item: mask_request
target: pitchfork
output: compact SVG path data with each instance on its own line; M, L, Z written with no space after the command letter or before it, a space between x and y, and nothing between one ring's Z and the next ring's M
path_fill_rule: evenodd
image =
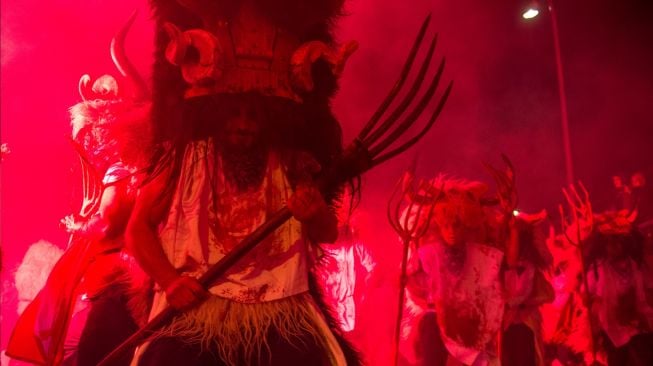
M414 194L412 174L406 173L398 182L395 189L388 202L387 213L388 220L393 229L397 232L402 241L403 246L397 314L394 332L394 365L398 365L399 346L405 294L405 290L407 283L407 266L410 243L414 242L416 251L412 254L417 256L418 240L427 233L436 203L441 193L442 189L433 197L434 186L420 179L418 187L427 194L421 200L411 199ZM424 206L428 206L427 212L423 212Z
M414 61L423 43L431 18L430 14L424 21L407 58L397 81L360 133L337 161L331 166L326 168L318 180L318 184L323 193L335 192L339 186L386 161L400 154L418 142L431 128L440 114L450 93L453 83L449 83L438 100L434 97L442 76L445 63L444 58L440 63L435 74L431 79L421 97L417 98L431 66L436 44L437 36L434 36L429 45L428 50L412 84L396 107L391 112L387 111L404 88L405 83L413 68ZM199 278L199 282L208 288L230 268L254 248L266 237L293 216L288 208L284 207L270 216L268 220L249 235L218 262ZM177 312L173 308L168 307L106 357L99 365L108 365L123 352L139 344L148 336L171 321ZM429 105L435 105L433 111L422 127L412 136L402 139L406 132L418 122Z
M578 192L576 185L570 184L568 188L562 188L562 191L568 204L571 215L571 223L567 222L563 206L559 204L559 210L561 218L561 222L562 230L569 243L577 248L581 265L583 284L585 288L586 298L585 304L587 308L588 323L590 328L591 338L591 349L594 363L597 364L597 343L595 335L595 331L598 329L595 324L591 312L591 307L589 292L589 285L587 277L587 265L585 261L585 253L582 246L583 238L581 232L581 221L584 219L588 227L586 231L591 232L594 224L592 207L588 191L580 180L578 185L582 193L582 197ZM576 239L574 240L568 235L567 231L574 223L576 226Z

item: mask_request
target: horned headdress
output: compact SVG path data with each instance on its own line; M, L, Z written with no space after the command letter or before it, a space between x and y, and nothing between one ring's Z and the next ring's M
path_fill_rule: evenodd
M331 22L341 13L344 0L301 1L297 0L272 1L268 0L152 0L157 24L155 60L153 75L154 96L153 119L159 130L159 136L165 140L182 128L180 112L183 100L212 95L250 93L318 106L325 118L332 118L327 102L336 90L336 80L342 71L348 57L358 47L354 41L335 47L330 30Z

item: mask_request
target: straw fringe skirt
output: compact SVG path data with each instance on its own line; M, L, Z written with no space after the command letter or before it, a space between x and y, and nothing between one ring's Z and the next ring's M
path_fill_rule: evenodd
M308 336L313 339L313 343L318 345L325 358L325 365L337 366L346 365L344 354L321 312L308 292L274 301L250 304L236 302L215 296L211 297L200 306L178 317L169 325L152 336L150 342L163 338L176 338L186 343L198 345L203 352L215 352L226 365L254 365L267 362L261 358L274 352L270 346L268 336L273 333L291 346L307 346L298 343L304 343ZM154 315L164 308L165 301L162 295L155 303ZM131 365L136 365L141 354L146 351L147 344L137 351L135 362Z

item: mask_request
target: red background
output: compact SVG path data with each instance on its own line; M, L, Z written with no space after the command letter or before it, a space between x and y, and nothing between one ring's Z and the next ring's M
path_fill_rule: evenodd
M392 186L417 150L420 154L419 174L429 176L442 172L489 181L479 161L486 160L497 162L500 152L508 154L515 164L523 209L547 208L555 212L564 178L558 98L550 21L546 13L528 23L520 18L521 1L441 0L349 0L348 15L340 23L337 34L341 40L357 39L361 46L346 68L334 106L349 142L391 86L416 32L426 13L433 12L432 28L441 33L436 57L447 56L446 80L455 79L454 91L440 121L417 148L365 177L362 208L371 211L370 246L383 265L394 266L391 258L398 258L398 246L382 215ZM141 11L127 42L127 52L143 75L149 76L152 48L152 29L146 1L4 0L1 4L2 37L1 62L1 138L13 151L2 161L1 213L2 235L2 349L14 322L16 294L13 285L13 273L29 245L43 238L64 248L68 237L57 227L60 218L79 209L80 178L75 155L66 138L70 132L67 108L79 101L77 82L84 72L96 77L105 73L116 73L109 56L109 43L114 33L136 7ZM649 0L567 0L558 5L563 60L567 86L572 145L576 176L586 182L598 207L606 205L612 173L630 174L640 168L652 181L653 99L653 21L653 6Z

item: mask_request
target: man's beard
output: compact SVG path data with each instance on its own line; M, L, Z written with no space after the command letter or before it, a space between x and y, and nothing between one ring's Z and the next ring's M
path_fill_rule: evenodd
M226 148L222 149L222 158L224 170L224 174L228 182L236 186L239 191L244 191L248 189L258 187L261 183L265 174L267 165L268 149L262 144L255 144L252 148L245 150Z

